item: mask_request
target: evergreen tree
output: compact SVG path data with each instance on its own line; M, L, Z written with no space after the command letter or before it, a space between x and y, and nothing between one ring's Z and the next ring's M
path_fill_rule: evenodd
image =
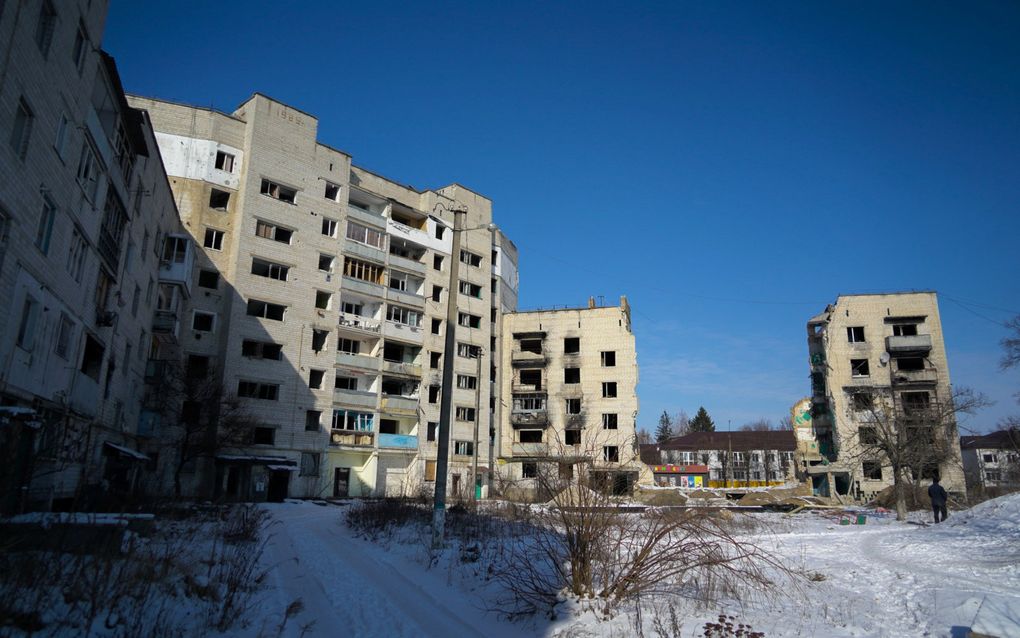
M714 423L703 406L701 406L695 416L690 422L690 432L696 432L700 431L707 432L711 432L715 431L715 427Z
M655 434L656 438L656 442L661 443L665 442L673 436L672 427L672 422L667 412L663 411L662 415L660 416L657 429Z

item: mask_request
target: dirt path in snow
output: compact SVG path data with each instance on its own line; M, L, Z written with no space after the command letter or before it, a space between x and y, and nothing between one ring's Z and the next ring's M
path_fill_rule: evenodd
M271 528L272 537L267 546L265 564L274 567L271 573L281 609L295 599L301 599L305 607L301 614L289 622L285 636L300 636L299 626L314 621L314 625L304 636L434 636L438 638L517 635L515 631L475 608L472 601L447 587L439 574L425 571L421 566L406 562L394 564L383 549L354 537L340 519L342 510L334 506L322 507L304 503L267 506L277 521Z

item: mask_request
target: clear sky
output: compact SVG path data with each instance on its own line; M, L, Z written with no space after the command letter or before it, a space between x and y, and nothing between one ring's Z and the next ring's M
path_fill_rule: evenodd
M1004 414L1020 413L1012 393L1020 389L1020 373L997 370L1004 321L1020 312L1020 6L1010 2L949 3L713 2L686 3L440 2L137 2L112 0L104 46L115 56L127 91L231 111L255 90L319 117L319 141L352 153L356 164L421 189L459 182L493 199L495 219L521 250L521 308L584 305L590 295L614 304L625 294L633 306L641 378L639 425L651 429L662 411L707 409L721 429L762 417L778 421L809 389L805 322L839 294L929 289L938 291L953 383L982 391L998 402L962 426L985 432Z

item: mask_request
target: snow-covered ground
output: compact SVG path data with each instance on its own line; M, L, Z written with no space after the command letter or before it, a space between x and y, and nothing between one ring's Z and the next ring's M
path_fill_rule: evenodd
M439 556L430 555L426 539L397 535L374 541L359 538L344 523L345 506L293 502L265 506L276 520L263 562L270 571L261 609L265 615L251 624L256 627L279 626L283 608L299 599L304 609L286 622L282 636L434 636L660 636L668 606L675 606L685 636L702 635L704 624L724 612L770 636L966 636L970 627L990 635L1020 637L1020 495L1010 495L952 514L947 522L937 526L913 524L928 519L917 512L910 523L895 522L894 517L870 511L865 525L841 525L839 518L815 512L751 515L764 522L755 539L782 556L787 567L804 576L770 599L736 601L710 608L663 595L642 600L640 610L631 604L610 620L580 606L563 605L555 619L535 618L511 623L490 610L497 586L480 571L460 561L454 548Z

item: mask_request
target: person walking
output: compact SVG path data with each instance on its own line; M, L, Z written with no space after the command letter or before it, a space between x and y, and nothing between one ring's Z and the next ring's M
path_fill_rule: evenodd
M928 494L931 500L932 507L934 518L934 522L937 524L946 520L947 516L947 493L943 487L939 484L939 479L936 475L933 479L932 485L928 489ZM941 521L940 520L940 512L941 514Z

